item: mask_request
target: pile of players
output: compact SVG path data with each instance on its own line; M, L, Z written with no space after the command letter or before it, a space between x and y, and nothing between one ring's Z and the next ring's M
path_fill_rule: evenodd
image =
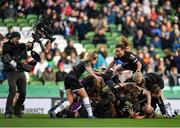
M170 103L164 98L163 93L164 84L163 80L159 74L153 73L149 73L143 74L143 61L138 58L135 54L130 51L129 43L125 37L123 37L120 44L116 44L115 55L113 61L109 65L104 71L100 72L92 70L91 66L97 62L97 56L95 52L88 54L87 59L83 60L73 67L68 76L65 80L65 88L67 92L67 100L63 101L59 104L50 109L49 114L51 118L62 117L72 117L105 118L127 118L127 117L140 119L145 118L153 118L156 116L155 112L157 105L158 105L163 116L169 118L174 118L177 114L171 107ZM125 70L129 70L133 72L133 75L124 81L120 81L119 74ZM84 78L79 82L79 78L84 71L88 71L89 75ZM115 68L113 68L115 64L120 59L123 63L122 65Z

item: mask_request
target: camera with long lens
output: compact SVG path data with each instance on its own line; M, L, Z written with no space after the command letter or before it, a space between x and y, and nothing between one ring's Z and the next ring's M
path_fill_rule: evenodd
M51 23L49 19L44 17L41 17L38 23L34 26L35 30L36 31L32 34L34 41L38 41L42 38L50 40L52 42L56 39L52 37L54 32L53 31Z
M42 39L47 39L51 41L52 42L56 39L52 37L54 32L53 32L51 20L46 17L42 17L40 18L38 23L34 25L34 32L32 33L33 43L38 43L41 48L42 51L46 50L45 49L44 45L42 43ZM33 58L34 59L39 62L40 61L40 57L39 54L32 50L31 51L31 55Z

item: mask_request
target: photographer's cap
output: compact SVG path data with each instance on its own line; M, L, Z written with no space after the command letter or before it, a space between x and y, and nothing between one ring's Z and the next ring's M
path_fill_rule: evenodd
M10 36L11 39L17 37L21 38L21 36L19 32L12 32Z

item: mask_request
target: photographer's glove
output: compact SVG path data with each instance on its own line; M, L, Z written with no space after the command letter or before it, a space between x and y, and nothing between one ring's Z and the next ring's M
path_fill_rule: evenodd
M26 43L26 48L28 51L33 49L33 45L35 45L31 42L27 42L29 43Z
M13 60L11 60L10 63L11 68L16 71L17 69L17 63Z

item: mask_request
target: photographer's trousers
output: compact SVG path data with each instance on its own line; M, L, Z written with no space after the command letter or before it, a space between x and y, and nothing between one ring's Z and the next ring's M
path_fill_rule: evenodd
M12 114L13 112L13 106L15 109L19 109L19 111L20 111L23 104L25 100L26 92L26 80L25 73L23 72L9 72L7 73L7 77L9 88L9 92L6 104L6 113L8 113ZM16 92L20 93L19 94L18 100L17 101L14 107L13 105L13 101L16 94ZM17 86L17 90L16 89Z

